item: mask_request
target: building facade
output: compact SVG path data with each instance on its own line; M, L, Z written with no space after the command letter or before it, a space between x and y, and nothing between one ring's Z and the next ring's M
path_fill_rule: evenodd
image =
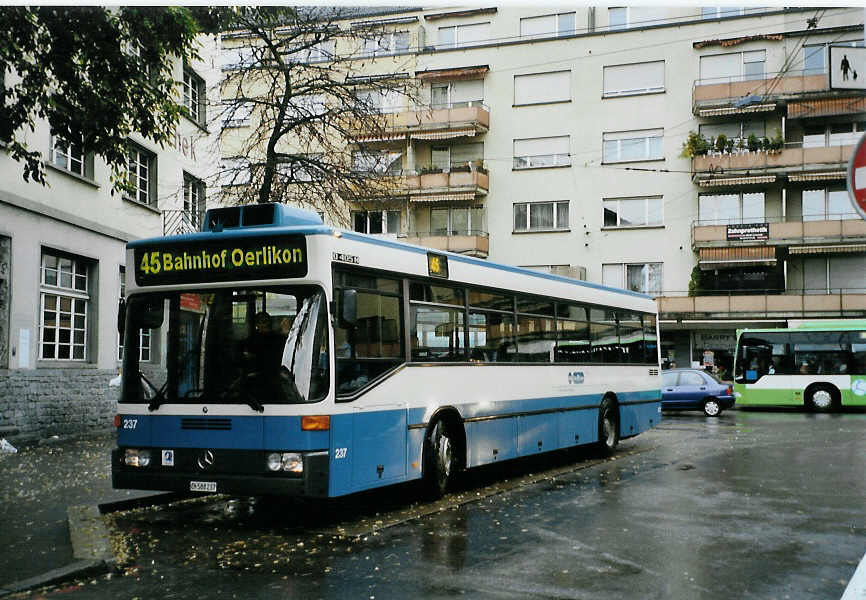
M402 75L416 87L418 99L382 98L379 105L388 119L386 135L346 140L363 144L363 152L388 156L383 176L399 178L398 188L374 209L348 207L355 230L649 293L659 299L663 363L712 365L730 374L737 327L785 325L789 320L866 316L866 222L853 212L845 191L844 169L866 121L863 93L829 89L830 46L863 46L863 9L843 8L580 7L574 10L508 6L419 10L367 17L403 43L379 43L386 50L364 61L365 74Z
M30 147L41 151L46 169L47 185L23 181L21 165L0 152L0 435L47 435L110 427L115 410L115 389L108 383L118 375L120 353L117 327L118 303L124 288L125 243L129 240L195 228L205 207L205 185L219 159L215 135L208 128L207 111L218 99L217 38L201 38L200 60L184 65L178 60L174 65L179 95L187 109L172 143L163 148L136 134L129 137L127 173L121 174L134 182L134 193L113 194L110 167L79 145L54 137L46 122L38 122L27 140ZM158 332L153 332L143 344L142 352L158 361L160 341Z

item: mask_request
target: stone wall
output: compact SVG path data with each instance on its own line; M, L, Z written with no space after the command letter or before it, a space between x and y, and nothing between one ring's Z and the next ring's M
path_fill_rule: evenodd
M26 437L49 437L53 435L67 435L111 428L116 410L119 387L109 387L109 381L118 375L115 370L81 369L39 369L35 370L0 370L0 431L16 431L18 435Z

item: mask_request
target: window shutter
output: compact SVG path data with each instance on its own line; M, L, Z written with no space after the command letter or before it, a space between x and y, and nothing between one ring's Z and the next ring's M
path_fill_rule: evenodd
M520 22L520 36L541 36L554 34L556 30L556 15L546 15L546 16L523 18Z
M457 81L452 84L452 96L451 101L454 103L476 101L483 101L483 80L469 80L467 81Z
M537 74L519 75L514 78L514 105L532 104L548 102L567 101L571 99L570 81L571 77L571 71L561 71L557 72Z
M700 79L703 84L728 82L732 78L738 78L741 74L741 53L732 53L722 55L702 56L700 62Z
M652 62L604 67L604 95L610 95L645 93L664 90L664 61L656 61Z
M569 154L569 136L562 136L560 137L534 138L535 139L514 140L514 156L534 156L560 154Z

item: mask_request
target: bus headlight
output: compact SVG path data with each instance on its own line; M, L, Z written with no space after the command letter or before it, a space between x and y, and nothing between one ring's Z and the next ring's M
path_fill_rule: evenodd
M125 454L125 459L124 461L127 466L136 467L146 467L150 465L151 461L151 455L149 450L130 449L126 449Z
M269 471L279 471L282 466L281 455L277 453L272 453L267 456L267 467Z
M297 474L303 473L303 456L299 453L284 452L286 453L271 453L267 455L266 461L267 469L272 472L282 471Z
M282 467L284 471L297 474L303 473L303 462L301 454L297 453L282 453Z

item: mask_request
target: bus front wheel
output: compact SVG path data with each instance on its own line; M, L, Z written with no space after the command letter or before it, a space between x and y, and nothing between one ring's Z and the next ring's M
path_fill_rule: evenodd
M424 477L427 490L432 497L437 498L442 496L449 490L453 483L457 469L455 435L450 426L444 419L439 419L429 431L425 440L424 463Z
M806 392L806 404L808 409L817 412L829 412L833 410L837 407L837 400L838 396L837 391L832 386L824 384L820 384L812 387Z
M620 439L619 434L619 427L618 408L615 402L609 398L605 398L602 403L599 409L599 420L598 424L599 448L607 455L612 454L618 445Z

